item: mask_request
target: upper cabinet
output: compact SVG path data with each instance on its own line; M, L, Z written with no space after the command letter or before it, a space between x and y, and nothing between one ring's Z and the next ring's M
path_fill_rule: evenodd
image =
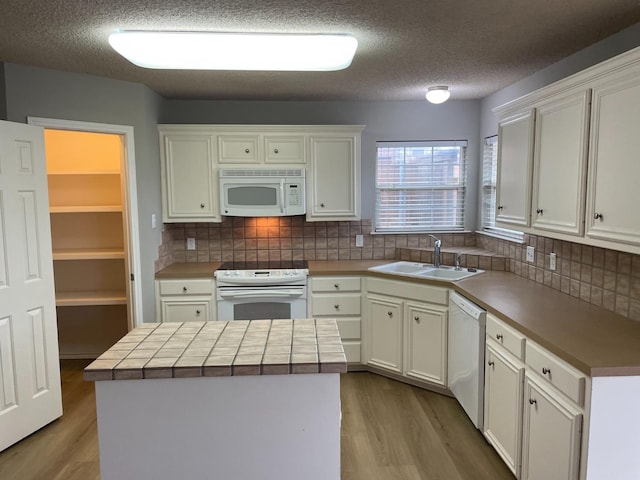
M640 164L637 160L640 149L640 49L639 47L495 109L499 119L499 149L496 223L505 227L571 241L640 254L640 210L632 208L639 202L637 180L640 176Z
M529 110L507 117L499 122L499 138L497 192L496 203L496 221L506 224L512 228L520 226L530 226L531 186L531 171L533 151L534 111Z
M640 210L638 206L640 199L639 187L640 171L640 68L636 67L620 73L614 78L594 85L589 163L589 190L586 221L587 237L611 240L618 242L640 245Z
M360 136L364 126L322 126L306 125L302 126L270 125L159 125L162 178L163 222L221 222L222 218L219 205L218 168L247 168L296 165L306 169L307 221L356 220L360 218Z

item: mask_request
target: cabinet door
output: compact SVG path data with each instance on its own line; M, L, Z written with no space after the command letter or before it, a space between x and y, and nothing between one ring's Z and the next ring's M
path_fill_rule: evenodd
M405 375L446 387L447 331L447 307L417 303L406 303L405 308L406 342L406 360Z
M294 136L276 135L269 135L264 137L265 151L265 163L270 164L288 163L299 164L303 164L306 162L305 149L305 135Z
M368 347L368 364L402 374L402 331L403 315L402 302L390 297L369 296L368 301L368 332L367 337Z
M172 299L160 298L161 308L161 322L177 322L200 321L207 321L211 320L210 316L212 308L211 299L203 299L199 300L191 299L187 301L176 299Z
M227 135L218 135L218 159L220 164L256 164L260 162L259 139L259 135L236 135L231 134Z
M511 226L523 226L528 227L530 223L532 171L534 124L534 111L528 111L521 114L507 118L499 123L499 137L496 208L496 221Z
M161 153L163 208L163 222L210 222L221 221L218 203L216 199L217 181L214 171L213 140L212 135L183 133L175 134L161 134Z
M586 222L586 233L589 237L633 244L640 244L640 211L638 207L638 179L640 179L640 163L638 157L640 146L640 67L626 73L615 81L608 82L594 88L591 121L588 194Z
M532 212L532 226L541 229L575 235L583 235L583 227L587 153L590 90L569 95L541 106L536 110L535 131L535 142Z
M307 221L344 220L356 220L360 218L360 134L340 136L310 136L310 177L308 181Z
M578 480L580 454L582 415L579 410L566 401L562 397L527 374L525 378L523 445L522 474L522 480Z
M522 408L524 369L523 365L510 357L506 352L501 353L500 350L487 343L487 357L485 373L485 400L484 423L484 435L514 474L518 477L521 457Z

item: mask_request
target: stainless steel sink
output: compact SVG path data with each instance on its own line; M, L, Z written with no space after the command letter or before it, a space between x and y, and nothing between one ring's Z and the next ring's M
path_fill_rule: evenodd
M441 266L436 268L435 265L403 261L399 261L368 268L369 270L388 274L430 279L450 281L456 281L485 272L483 270L462 268L458 270L450 266Z

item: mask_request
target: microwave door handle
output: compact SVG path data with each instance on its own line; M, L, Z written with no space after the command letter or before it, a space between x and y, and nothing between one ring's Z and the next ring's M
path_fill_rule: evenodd
M262 298L275 297L286 297L299 296L303 294L303 291L299 290L287 290L271 291L258 289L254 290L235 292L220 292L220 296L224 298L245 298L258 297Z
M285 212L285 182L283 178L280 181L280 191L281 209L281 213L284 214Z

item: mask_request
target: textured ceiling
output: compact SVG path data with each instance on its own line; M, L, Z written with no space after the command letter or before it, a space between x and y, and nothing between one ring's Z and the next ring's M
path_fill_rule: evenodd
M579 50L640 21L640 0L270 0L2 0L0 12L0 61L85 73L142 83L167 98L280 100L421 100L428 85L449 84L453 99L481 98ZM107 43L107 36L115 29L153 29L219 31L351 33L359 40L359 48L349 69L336 72L196 72L147 70L134 66L114 52Z

